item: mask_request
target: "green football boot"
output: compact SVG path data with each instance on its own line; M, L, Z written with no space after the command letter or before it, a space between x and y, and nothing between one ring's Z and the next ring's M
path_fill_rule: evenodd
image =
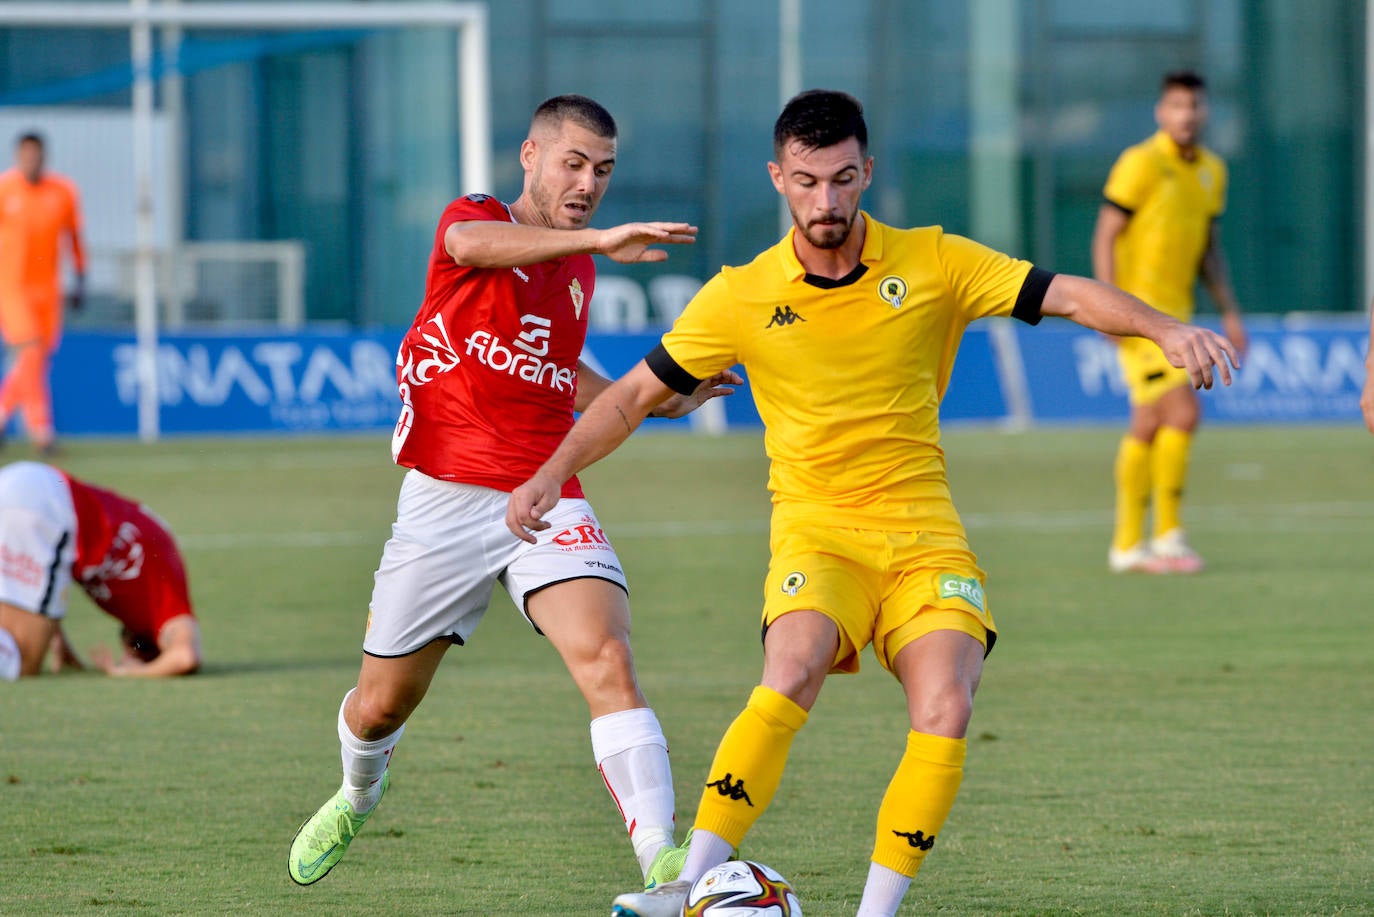
M690 829L681 846L666 845L656 855L645 878L645 890L652 889L659 885L674 881L678 878L685 863L691 840Z
M323 878L340 861L354 837L377 807L360 814L356 812L340 790L301 826L292 842L288 863L288 871L292 880L300 885L309 885ZM389 770L383 774L378 802L389 785Z

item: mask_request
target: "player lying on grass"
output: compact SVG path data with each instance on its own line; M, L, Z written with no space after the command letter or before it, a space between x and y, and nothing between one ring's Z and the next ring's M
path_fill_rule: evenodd
M763 612L764 653L762 680L720 742L702 790L689 849L679 880L615 898L612 913L624 917L677 917L693 881L729 857L774 798L793 739L807 720L829 673L858 671L860 652L868 645L902 686L910 726L877 815L876 838L859 911L861 917L891 917L942 828L961 783L973 697L997 633L979 568L950 497L937 417L963 330L971 320L1000 314L1035 324L1045 315L1062 316L1095 330L1149 337L1200 387L1230 381L1235 349L1216 333L1179 322L1106 284L1043 270L934 227L902 229L883 225L859 209L873 169L861 105L848 94L817 90L790 100L775 125L771 181L786 200L795 225L784 239L743 268L726 268L702 288L658 347L593 402L548 461L510 496L506 525L526 541L546 536L566 480L622 443L656 403L672 392L689 392L724 368L743 362L764 426L774 504Z
M91 652L94 665L109 675L150 677L192 674L201 664L199 628L191 606L183 562L170 531L146 507L124 496L83 482L54 467L35 462L16 462L0 468L0 680L40 674L44 657L52 650L52 671L84 668L61 630L71 583L79 585L97 606L120 622L122 651L118 656L101 646Z

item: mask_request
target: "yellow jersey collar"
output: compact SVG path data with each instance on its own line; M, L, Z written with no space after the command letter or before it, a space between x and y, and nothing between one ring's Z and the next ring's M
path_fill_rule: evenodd
M865 211L861 209L860 216L865 222L865 240L860 256L860 263L871 264L880 261L883 253L882 238L882 224L875 220ZM794 243L795 228L793 224L780 244L784 274L786 280L795 282L803 280L807 273L796 253Z
M1155 146L1167 155L1170 159L1188 165L1195 165L1201 161L1203 153L1203 148L1200 143L1194 145L1195 155L1191 160L1183 156L1181 148L1163 129L1157 131L1152 140Z

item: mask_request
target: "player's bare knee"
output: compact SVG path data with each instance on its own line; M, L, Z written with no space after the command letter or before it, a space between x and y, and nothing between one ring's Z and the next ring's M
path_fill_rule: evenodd
M386 690L373 690L365 692L360 688L355 694L354 717L350 717L350 726L360 738L366 741L375 741L393 733L403 725L414 708L415 703L398 692Z
M962 686L952 686L947 689L915 701L910 705L911 723L913 730L926 734L960 738L966 734L973 710L973 693Z
M606 638L579 664L573 663L573 673L587 700L625 707L641 706L643 702L635 674L632 651L627 641L615 638Z

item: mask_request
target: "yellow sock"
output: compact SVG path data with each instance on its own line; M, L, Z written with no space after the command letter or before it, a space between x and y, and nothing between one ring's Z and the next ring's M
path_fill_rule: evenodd
M1151 485L1151 445L1127 434L1121 441L1115 464L1116 502L1116 519L1112 547L1118 550L1127 550L1142 541L1146 510L1149 504Z
M908 733L906 750L888 787L878 813L876 837L872 862L906 876L914 876L927 853L932 847L952 807L961 782L966 751L966 740L913 732Z
M771 801L780 782L792 740L808 718L807 712L784 695L760 685L754 689L745 708L727 730L719 745L699 804L694 827L714 833L738 848L747 832Z
M1182 526L1180 509L1187 473L1191 439L1191 433L1176 428L1166 426L1160 428L1155 438L1150 458L1153 487L1152 497L1154 509L1154 533L1156 537Z

